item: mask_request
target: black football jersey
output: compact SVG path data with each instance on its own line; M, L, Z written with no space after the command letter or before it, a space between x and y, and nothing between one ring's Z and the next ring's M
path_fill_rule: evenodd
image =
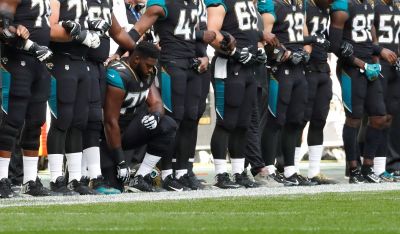
M58 0L60 3L59 22L64 21L73 20L80 23L82 30L88 29L88 9L86 0ZM86 46L74 41L70 42L63 43L57 42L50 42L50 46L54 53L67 53L73 55L82 57L86 56L89 49L90 48Z
M306 9L307 14L306 15L306 22L309 33L309 35L322 35L328 38L328 33L327 35L328 30L329 16L329 9L323 9L319 7L315 4L314 0L307 0ZM322 47L318 45L314 44L310 58L311 62L323 63L327 61L327 54L326 50Z
M207 30L207 10L205 5L204 0L199 0L198 6L199 24L199 28L202 30Z
M167 61L173 59L178 59L195 58L195 32L198 22L198 12L197 3L192 0L149 0L147 3L147 8L156 5L161 6L164 10L166 17L158 19L154 26L155 33L159 36L160 42L159 42L161 49L161 61Z
M354 56L367 61L371 61L372 51L373 53L372 44L372 38L371 29L374 22L374 0L335 0L331 6L331 11L344 11L348 13L349 17L345 24L343 31L343 40L344 40L352 44L354 48Z
M275 20L272 31L283 44L290 50L295 51L303 48L304 35L305 15L305 4L304 0L273 0L274 6L274 10Z
M150 87L154 81L156 74L146 81L141 81L134 72L124 60L120 61L114 61L108 66L107 71L107 85L113 86L117 88L122 89L125 93L124 101L123 101L120 112L120 119L119 121L121 129L124 129L138 112L143 109L147 108L146 102L149 92Z
M237 47L242 48L246 47L249 48L250 52L255 53L257 50L257 42L259 41L258 30L258 21L256 8L252 1L246 0L205 0L206 6L211 7L218 5L224 6L226 14L223 23L221 30L229 33L235 38L237 43Z
M100 19L104 20L111 25L112 23L112 0L87 0L88 8L89 21L94 20ZM104 36L100 37L101 43L99 47L95 49L94 48L90 48L87 56L89 60L100 62L104 62L108 58L110 50L110 39L107 32Z
M391 50L399 55L399 50L400 16L400 11L399 7L395 4L391 4L389 5L380 0L376 1L375 10L375 16L374 23L378 40L381 46Z
M49 0L21 0L21 1L16 10L14 18L14 25L22 25L26 27L30 33L30 39L35 42L41 45L48 46L50 41L50 26L49 21L50 9L50 5Z

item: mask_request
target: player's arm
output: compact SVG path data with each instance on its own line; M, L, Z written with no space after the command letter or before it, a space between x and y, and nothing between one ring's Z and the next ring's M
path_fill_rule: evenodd
M109 32L110 37L119 45L125 49L128 50L133 50L135 46L135 41L129 35L120 25L114 14L112 14L112 24L110 29Z
M60 4L61 3L57 0L50 0L50 4L51 14L49 18L51 31L50 32L50 36L52 41L57 42L67 42L72 41L72 38L62 25L59 24Z
M125 95L125 91L121 89L111 85L107 85L106 96L105 100L104 113L104 127L107 143L110 149L116 149L121 147L121 139L119 123L120 112L123 101Z
M373 42L373 49L374 61L375 63L379 63L379 57L380 57L385 60L389 63L391 64L395 64L397 60L397 54L394 52L388 49L383 47L380 45L379 44L376 32L376 29L374 25L373 25L371 29L371 31Z
M224 37L220 32L222 28L223 22L226 14L226 10L225 6L221 4L217 5L213 5L207 6L207 28L209 31L213 31L215 34L215 39L209 44L213 47L218 50L221 50L221 43L224 39ZM233 50L232 46L236 45L231 45L229 49Z
M309 33L308 28L306 24L307 23L304 23L303 32L303 34L304 38L309 37ZM307 52L309 54L311 54L312 50L312 46L307 44L306 44L303 46L303 50ZM304 18L304 22L306 22L306 18Z
M276 15L274 5L272 1L273 0L267 0L263 1L259 1L257 5L258 9L258 11L262 17L264 29L263 27L263 41L272 46L276 47L280 45L279 41L276 37L272 32L272 29L276 19Z
M162 99L159 91L153 83L150 87L148 96L146 100L147 106L148 104L148 109L150 113L159 113L161 116L164 115L164 111Z

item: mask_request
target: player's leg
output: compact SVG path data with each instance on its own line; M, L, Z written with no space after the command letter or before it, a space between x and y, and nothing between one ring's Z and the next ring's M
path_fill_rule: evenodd
M50 170L50 189L55 192L65 195L77 195L77 193L68 188L66 179L63 175L63 164L67 131L71 125L74 113L74 104L77 91L78 79L75 68L70 65L74 62L67 57L61 56L56 56L53 60L54 66L52 70L51 87L49 102L50 109L52 116L50 127L47 138L48 157Z
M24 172L23 185L20 193L22 193L34 196L47 196L52 194L48 189L44 188L40 180L37 176L38 158L40 142L41 127L46 121L47 100L50 90L50 75L48 72L46 67L38 61L35 61L35 71L31 71L35 73L35 79L31 87L32 95L30 99L26 114L24 127L21 134L20 144L23 151L23 166Z
M344 125L342 134L347 163L349 167L349 183L364 183L365 180L358 168L358 162L359 154L357 138L358 132L364 112L364 106L367 90L367 79L360 73L359 69L352 67L341 65L338 64L337 73L342 89L342 97L346 115L346 120Z
M11 182L8 178L8 175L11 153L17 140L19 129L21 129L24 123L26 112L31 94L30 88L34 79L34 75L30 73L29 69L26 69L27 61L30 61L28 56L22 56L20 57L8 57L7 62L3 61L2 65L8 72L2 71L2 77L3 86L2 95L3 100L2 107L2 119L0 125L0 187L1 185L0 194L1 198L6 198L11 197L14 195L11 189Z
M309 126L307 139L309 156L309 164L308 177L311 181L316 182L319 184L333 184L337 181L332 180L321 174L320 169L320 164L323 151L323 130L326 123L326 119L328 115L330 105L330 101L332 97L332 82L329 73L319 72L317 77L311 77L316 78L319 82L318 88L316 94Z

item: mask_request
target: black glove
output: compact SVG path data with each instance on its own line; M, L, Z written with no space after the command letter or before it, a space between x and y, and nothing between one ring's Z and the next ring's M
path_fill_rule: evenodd
M105 34L111 27L111 25L109 23L102 19L99 19L95 20L89 21L89 29L94 31L98 31L102 34Z
M265 51L264 48L258 48L255 59L256 61L257 62L261 64L266 64L267 62L268 57L267 56Z
M249 50L246 46L245 48L239 49L240 48L235 48L231 54L232 57L240 63L245 64L251 64L255 62L255 56L249 52Z
M341 52L341 57L346 58L348 58L352 56L354 52L353 45L348 42L344 41L343 41L340 48Z
M74 21L70 20L66 21L63 21L61 25L70 35L73 38L78 37L81 32L81 25L78 23Z
M152 130L156 129L160 120L160 113L156 112L152 113L150 113L146 115L142 118L141 122L143 125L145 127L150 130Z
M396 63L394 65L396 70L399 71L400 71L400 58L397 58Z
M284 55L286 51L284 48L280 47L274 47L267 45L264 47L267 54L268 59L271 61L273 61L279 63L281 62Z
M198 58L193 58L192 61L191 68L198 73L199 73L199 69L201 62Z
M290 57L290 61L295 65L297 65L301 63L307 64L310 58L310 57L309 53L303 50L299 50L299 51L292 52L291 56Z
M327 51L328 51L330 47L330 43L329 40L326 39L324 35L315 35L313 36L314 38L315 43L314 41L314 43L321 46L322 47Z
M48 47L39 45L35 42L33 42L33 44L29 47L28 52L29 52L35 55L39 61L40 60L41 62L45 62L49 60L50 60L53 55L53 53Z

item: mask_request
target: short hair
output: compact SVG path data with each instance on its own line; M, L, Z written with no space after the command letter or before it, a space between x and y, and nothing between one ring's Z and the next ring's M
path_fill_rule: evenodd
M141 57L146 58L150 57L153 58L158 59L160 55L160 51L157 47L157 46L152 43L145 41L140 41L142 42L138 43L134 50L133 55L137 55Z

